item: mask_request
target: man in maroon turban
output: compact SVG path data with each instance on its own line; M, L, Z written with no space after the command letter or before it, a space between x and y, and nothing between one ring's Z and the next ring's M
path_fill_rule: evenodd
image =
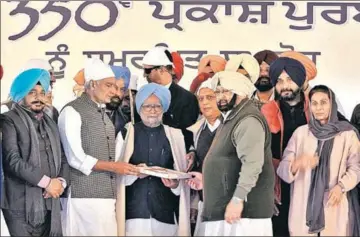
M270 64L278 58L278 56L275 52L268 50L264 50L259 52L254 55L255 59L258 61L260 68L260 74L258 79L255 84L255 86L257 89L254 93L252 97L260 109L262 105L271 101L274 100L274 93L273 86L270 80L269 73Z

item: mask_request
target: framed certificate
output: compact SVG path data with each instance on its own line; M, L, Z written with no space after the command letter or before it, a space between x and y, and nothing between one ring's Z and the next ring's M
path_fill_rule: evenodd
M187 173L182 172L164 168L155 166L150 166L152 167L141 167L139 171L142 174L153 176L161 178L170 179L188 179L192 178L192 175Z

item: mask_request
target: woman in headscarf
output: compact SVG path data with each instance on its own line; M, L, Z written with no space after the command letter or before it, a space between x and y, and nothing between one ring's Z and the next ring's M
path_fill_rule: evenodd
M289 214L289 230L291 236L327 235L334 236L358 236L359 220L360 216L358 198L356 186L360 178L360 150L359 135L353 126L345 121L339 121L337 114L337 106L334 93L326 86L320 85L313 88L309 93L310 105L310 120L309 124L299 127L294 133L287 146L277 172L281 179L292 185L291 192L291 200Z

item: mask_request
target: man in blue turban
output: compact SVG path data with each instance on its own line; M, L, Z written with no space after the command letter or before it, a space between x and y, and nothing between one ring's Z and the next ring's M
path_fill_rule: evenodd
M45 105L44 100L50 85L50 75L48 71L43 69L30 69L24 71L16 77L11 86L10 97L15 102L11 110L0 116L0 127L4 138L3 143L3 164L5 180L3 213L11 236L61 236L62 232L59 197L63 192L67 182L69 168L64 154L61 147L60 138L56 123L44 112Z
M126 218L118 217L118 236L190 236L190 224L189 220L190 202L190 191L184 182L176 179L167 179L156 176L125 176L118 190L122 190L117 202L126 204L124 206L118 205L116 212L121 216ZM171 100L170 91L166 87L153 83L142 86L138 92L135 99L137 112L139 113L142 121L133 125L129 123L129 127L125 143L120 140L116 146L122 148L121 154L118 158L137 166L141 167L140 170L147 169L152 166L158 167L185 172L186 170L186 152L184 139L181 130L173 128L162 124L163 115L169 108ZM133 197L131 198L126 198L124 203L120 200L125 197ZM174 215L179 215L176 223Z
M115 95L111 98L109 103L106 104L106 111L113 123L115 127L115 132L116 136L120 131L124 139L126 134L126 130L125 126L128 121L127 116L123 112L121 108L122 101L125 93L129 85L131 75L130 71L127 67L115 66L110 66L115 76L116 82L116 91Z

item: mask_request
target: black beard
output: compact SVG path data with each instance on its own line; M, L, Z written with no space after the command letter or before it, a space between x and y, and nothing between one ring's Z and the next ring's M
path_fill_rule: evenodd
M299 93L300 95L300 88L294 91L292 90L282 90L280 93L280 95L275 89L275 98L279 100L285 101L287 102L292 101L296 98ZM281 93L285 91L291 91L292 93L291 95L283 97L282 95L281 97Z
M221 112L225 113L233 109L235 105L236 99L237 97L235 93L229 103L227 103L224 105L220 105L220 103L217 103L218 108Z
M256 81L255 86L256 87L258 91L263 92L265 92L270 90L274 87L273 86L271 82L269 77L263 76L265 77L261 77ZM266 79L266 82L262 80Z
M32 109L30 105L29 107L29 111L30 110L35 113L37 114L42 113L45 107L44 105L45 105L42 101L38 100L40 101L34 101L30 103L33 104L37 104L39 103L44 106L40 109L41 108L37 109Z
M111 98L110 102L106 104L106 109L111 110L117 110L121 104L122 102L122 100L117 96L115 96Z

